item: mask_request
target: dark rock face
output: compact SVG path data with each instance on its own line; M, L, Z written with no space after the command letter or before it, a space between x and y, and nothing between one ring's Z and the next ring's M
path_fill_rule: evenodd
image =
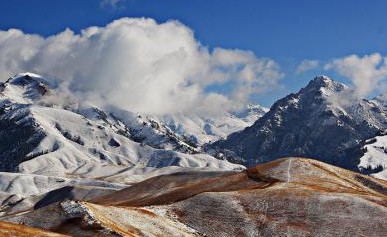
M250 166L288 156L311 157L327 163L352 170L357 170L358 160L362 154L360 148L363 140L370 138L387 127L386 122L385 108L374 101L360 100L342 105L338 95L350 90L344 85L323 76L318 76L296 94L291 94L279 100L271 107L270 111L245 130L230 135L227 139L216 142L206 148L212 153L223 153L227 159ZM336 102L332 99L337 96Z
M17 171L17 166L21 163L29 159L28 154L33 151L38 144L46 136L35 123L32 117L29 116L29 110L20 105L16 110L16 113L12 113L14 116L7 112L7 106L5 106L0 108L0 152L1 156L0 169L1 172L12 172Z
M118 142L114 139L112 138L108 143L110 146L115 147L119 147L120 146L119 142Z
M35 157L30 154L43 139L45 134L36 122L30 111L30 106L25 103L12 101L12 98L7 97L3 93L7 86L23 88L23 97L27 100L37 100L42 96L48 92L48 84L43 79L37 78L33 78L27 75L8 79L5 83L1 83L0 88L0 171L5 172L16 172L19 164Z

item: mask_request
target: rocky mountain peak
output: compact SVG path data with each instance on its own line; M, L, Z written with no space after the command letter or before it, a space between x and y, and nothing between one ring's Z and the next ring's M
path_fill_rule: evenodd
M345 85L337 81L333 80L328 77L323 75L319 75L309 82L307 86L300 91L300 93L310 92L314 92L314 93L318 92L318 94L323 95L321 96L327 97L331 95L345 90L349 88Z
M229 135L227 139L216 142L209 146L210 150L214 149L225 155L230 161L239 162L248 166L269 161L289 155L303 157L311 157L322 161L356 171L361 153L360 144L364 139L368 139L387 127L384 108L367 100L358 101L358 100L349 101L345 110L338 105L332 104L329 99L343 92L347 92L347 86L339 82L332 80L325 76L318 76L309 82L309 84L297 93L290 94L274 103L269 112L259 119L251 126L242 131Z
M33 101L39 100L43 96L50 94L51 89L55 88L55 83L39 75L28 72L20 73L13 76L3 83L0 84L0 91L5 97L9 98L15 102L23 104L28 104L33 103Z
M43 84L49 86L50 82L48 80L41 76L40 75L28 72L24 72L26 73L20 73L13 76L9 78L6 82L12 85L21 86L27 86L33 84Z

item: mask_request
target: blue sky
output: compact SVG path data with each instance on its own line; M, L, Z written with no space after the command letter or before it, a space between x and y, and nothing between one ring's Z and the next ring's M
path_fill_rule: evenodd
M255 97L258 102L268 105L278 98L303 86L316 74L327 74L339 80L349 82L342 74L334 70L325 70L321 66L336 58L342 58L348 55L355 54L360 57L374 53L387 55L387 1L377 0L370 1L362 0L294 0L290 1L280 0L174 0L121 0L114 6L99 0L92 1L88 0L18 0L6 1L0 0L0 7L3 11L0 15L0 30L6 30L10 28L18 28L24 32L48 36L55 34L69 28L76 32L93 25L103 26L115 19L123 17L149 17L154 19L158 22L164 22L173 19L180 21L194 31L196 39L211 49L217 47L235 49L250 50L258 57L266 57L274 60L279 64L284 75L281 81L282 87L273 93ZM296 73L297 67L302 61L307 60L318 60L320 66L302 73Z

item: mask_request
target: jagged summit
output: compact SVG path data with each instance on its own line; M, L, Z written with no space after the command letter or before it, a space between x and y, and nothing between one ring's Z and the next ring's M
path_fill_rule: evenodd
M323 96L328 97L333 94L344 91L345 90L349 88L345 85L328 77L323 75L319 75L309 82L307 86L302 89L301 89L300 93L313 92L317 92Z
M329 77L325 75L316 75L314 79L309 82L312 83L319 83L327 85L330 84L334 83L335 81Z

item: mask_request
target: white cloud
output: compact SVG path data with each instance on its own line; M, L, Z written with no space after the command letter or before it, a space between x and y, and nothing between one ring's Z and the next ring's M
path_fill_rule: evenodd
M320 66L320 62L317 60L303 60L298 66L296 70L296 73L299 74L315 69Z
M381 86L381 84L387 77L387 58L378 53L374 53L374 54L362 56L354 55L347 56L343 58L335 59L331 62L324 66L326 70L334 70L351 81L355 87L354 89L355 95L359 98L363 98L375 92L381 92L380 89L385 87Z
M118 9L122 6L120 5L122 4L127 0L101 0L101 4L100 2L101 7L107 7L113 9Z
M171 21L160 24L151 19L137 18L122 18L111 23L104 27L90 27L77 34L68 29L56 35L46 38L36 35L26 34L18 30L0 31L0 77L5 78L22 71L29 71L46 74L64 80L73 91L77 91L83 98L99 105L116 105L133 111L154 113L205 112L216 112L220 110L234 109L247 101L251 95L262 93L275 89L282 75L277 64L273 60L257 58L252 52L217 48L211 52L196 40L191 30L177 21ZM218 85L222 86L228 84L234 85L223 93L208 92L208 86Z
M220 48L216 48L211 55L211 75L218 75L218 80L223 81L235 80L232 96L236 101L247 101L252 94L261 94L277 87L278 80L284 76L280 71L278 64L269 59L258 59L251 51L233 50L229 50Z

